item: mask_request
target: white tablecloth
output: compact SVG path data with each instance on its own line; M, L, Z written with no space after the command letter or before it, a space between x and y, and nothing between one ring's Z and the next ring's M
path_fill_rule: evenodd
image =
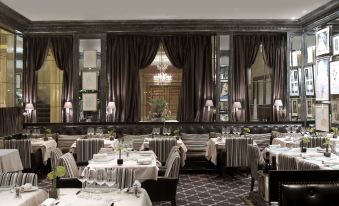
M32 151L34 151L40 148L41 148L42 152L43 162L46 166L48 160L50 157L51 151L52 149L57 147L57 144L55 140L50 138L48 141L44 141L44 140L40 138L38 139L31 139Z
M152 203L146 191L143 188L141 193L139 199L133 194L129 194L123 191L117 191L113 192L96 194L92 194L93 199L86 199L82 197L87 192L83 192L78 195L75 194L80 189L75 189L63 188L65 189L60 189L60 193L59 197L60 203L57 205L64 206L109 206L112 200L118 200L114 204L114 206L151 206ZM94 200L98 197L102 198L99 200ZM90 195L87 193L88 197Z
M279 168L278 155L280 154L284 154L296 158L297 162L301 160L313 163L319 165L320 169L327 170L339 170L339 158L336 154L331 154L331 157L325 157L323 153L319 152L317 152L317 148L307 148L307 152L305 153L301 153L300 148L296 148L276 147L272 147L270 148L266 148L265 150L270 152L270 156L276 156L278 170Z
M216 165L217 165L217 154L218 154L217 150L220 150L225 149L225 138L210 138L208 142L207 141L207 146L205 156L207 160L209 160Z
M21 171L23 170L23 166L20 158L19 153L17 149L0 149L0 172L10 172Z
M149 158L150 156L144 157L146 156L141 156L146 152L130 152L128 160L125 153L122 155L123 161L123 165L118 166L117 163L117 154L107 154L109 155L113 155L116 157L112 160L107 162L97 162L89 161L89 163L88 167L93 168L135 168L135 179L141 181L147 180L150 179L157 180L159 168L157 167L156 162L155 154L153 152L152 159L153 159L151 164L147 165L138 164L136 160L139 159ZM150 152L152 151L147 151Z
M106 139L104 139L104 147L107 148L114 148L119 144L119 140L117 139L112 140ZM71 145L70 150L71 153L75 153L76 149L76 141Z
M274 138L272 141L272 145L281 145L279 146L284 147L293 148L300 147L300 140L293 141L293 139L289 138L285 139L287 138Z
M48 195L44 190L40 189L38 189L38 190L30 192L25 192L21 193L21 198L15 198L15 193L11 193L8 189L8 191L1 191L0 194L0 198L1 200L0 205L7 206L37 206L42 203L46 198L47 200Z

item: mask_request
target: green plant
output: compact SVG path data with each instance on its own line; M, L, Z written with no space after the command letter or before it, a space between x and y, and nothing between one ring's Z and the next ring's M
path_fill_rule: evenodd
M338 135L338 128L336 127L331 127L331 129L334 134L334 135Z
M243 128L243 132L246 134L250 133L251 129L250 131L250 128L245 128L247 127Z
M173 130L173 135L177 136L181 133L180 132L179 128L175 128L177 129Z
M310 138L309 137L305 135L302 139L302 143L305 144L309 143L310 142Z
M151 108L151 111L149 113L150 118L166 118L169 114L170 116L170 112L168 108L168 104L166 100L163 98L157 98L155 99L150 99L148 102Z
M329 146L331 145L330 139L326 137L324 140L324 141L323 145L326 146L327 149L328 147Z
M57 177L61 177L65 176L65 167L63 166L57 166L55 169L48 173L47 178L48 176L48 179L52 180L52 188L55 189L56 189L56 184L55 180Z
M119 159L121 159L121 152L125 150L126 149L126 145L125 145L121 143L119 143L117 147L116 146L115 151L118 151L119 153Z
M315 134L316 133L316 129L314 127L310 127L309 129L308 127L308 132L312 134Z
M47 128L44 130L45 135L46 134L51 134L51 129Z

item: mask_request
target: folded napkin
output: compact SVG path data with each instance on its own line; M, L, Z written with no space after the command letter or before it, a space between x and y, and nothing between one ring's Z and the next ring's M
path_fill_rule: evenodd
M282 146L279 144L275 145L269 145L269 148L280 148Z
M285 136L285 140L287 141L291 141L293 139L289 136Z
M21 186L20 185L20 190L25 191L32 189L32 187L33 187L31 183L27 183L25 184Z
M326 165L339 165L339 160L330 160L326 161L321 162Z
M107 157L107 153L103 153L101 154L95 154L93 155L93 159L103 159Z
M316 147L316 151L318 152L322 152L322 153L326 152L326 148ZM330 148L328 150L330 153Z
M51 198L49 198L47 199L40 204L39 206L53 206L56 200L57 199Z
M321 153L303 153L302 152L301 157L305 158L310 157L320 157L325 156Z
M151 164L152 160L153 159L147 158L139 158L137 161L137 163L142 164Z

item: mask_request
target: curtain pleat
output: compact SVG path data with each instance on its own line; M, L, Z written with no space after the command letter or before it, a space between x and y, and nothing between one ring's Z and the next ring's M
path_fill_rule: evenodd
M175 36L167 36L162 38L166 54L171 62L175 67L183 69L183 73L177 118L181 122L201 122L212 121L213 114L206 112L205 101L208 99L212 99L213 95L212 59L212 52L211 35L196 35L192 36L186 35L177 35Z
M21 108L16 107L12 107L10 108L0 108L0 119L1 117L0 126L0 137L3 136L11 135L19 133L22 131L22 113Z
M107 66L109 90L109 96L108 94L109 101L115 101L116 106L115 121L122 122L138 122L140 119L140 93L139 70L144 68L151 64L157 53L159 45L159 38L154 36L130 35L108 35L107 40Z

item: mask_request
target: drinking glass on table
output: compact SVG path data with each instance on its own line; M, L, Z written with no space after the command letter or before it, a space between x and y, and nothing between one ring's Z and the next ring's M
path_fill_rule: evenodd
M82 186L81 191L85 190L84 189L84 185L87 180L89 169L90 168L84 167L80 167L79 170L79 175L77 179L82 183Z
M89 169L89 171L87 177L87 182L89 185L89 186L93 184L94 182L95 184L96 174L96 170L94 169ZM91 193L91 189L88 190L90 195L89 194L90 198L92 198Z
M109 168L107 169L106 184L108 187L112 187L116 185L116 182L117 170L113 168Z
M102 168L100 168L96 170L96 175L95 182L100 186L104 185L106 181L107 175L106 170Z

